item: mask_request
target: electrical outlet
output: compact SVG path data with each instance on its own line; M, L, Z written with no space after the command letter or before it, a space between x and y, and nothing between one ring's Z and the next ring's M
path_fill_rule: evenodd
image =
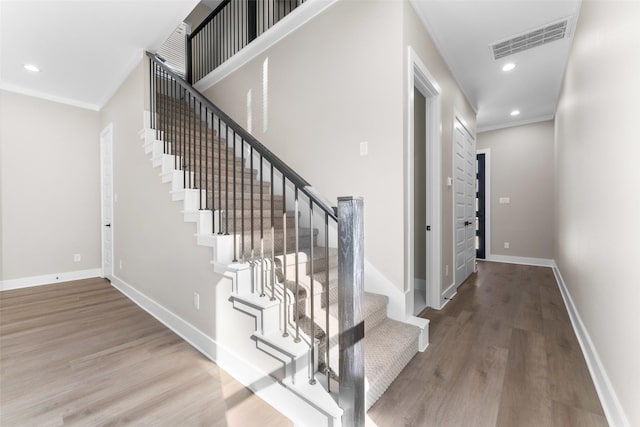
M505 249L509 249L510 247L510 243L508 242L504 242L504 247Z
M195 292L194 291L193 298L193 304L195 309L198 310L199 310L200 306L200 298L199 293Z
M80 262L81 260L81 254L74 254L73 259L74 262Z
M449 264L445 265L445 276L448 276L449 274L449 265L447 265Z

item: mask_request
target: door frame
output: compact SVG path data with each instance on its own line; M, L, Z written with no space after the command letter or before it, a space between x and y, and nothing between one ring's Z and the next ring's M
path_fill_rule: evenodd
M428 306L438 309L442 307L441 290L442 207L441 184L442 155L441 88L412 47L408 46L407 80L407 134L405 150L405 201L404 205L405 211L405 310L407 315L413 316L415 283L414 248L414 182L413 158L414 148L414 88L418 89L426 98L426 174L428 193L426 213L431 230L427 237L427 252L426 302Z
M114 259L113 255L114 251L114 234L113 230L114 226L113 207L113 125L114 124L110 123L100 132L100 178L101 210L100 237L101 235L101 277L111 279L113 276L114 267L113 266ZM110 175L112 180L111 185L112 192L111 215L111 226L109 230L111 234L111 271L109 272L105 271L105 251L104 253L105 241L104 237L105 219L104 213L105 209L104 204L104 173L105 169L104 152L104 148L105 144L111 144L111 173Z
M477 143L477 139L475 133L471 131L470 127L458 110L454 107L453 113L452 136L452 172L453 176L452 199L452 224L451 233L453 245L452 252L452 259L453 261L452 266L453 278L452 287L446 291L455 293L458 286L456 276L456 248L455 223L456 219L455 214L455 161L456 157L455 155L456 145L455 141L456 123L459 123L474 142L474 149ZM477 147L474 154L474 165L475 163L475 153L477 153ZM463 280L460 284L464 282Z
M491 190L490 181L490 156L491 151L490 148L477 149L476 147L476 154L484 154L485 156L485 192L485 256L484 260L488 260L491 255L491 231L490 223L491 225L490 217L491 205L490 188Z

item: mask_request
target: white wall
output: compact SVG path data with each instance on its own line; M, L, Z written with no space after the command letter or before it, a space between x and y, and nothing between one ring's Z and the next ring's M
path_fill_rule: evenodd
M2 266L0 280L28 279L34 276L50 275L101 268L100 230L99 113L92 111L5 91L0 91L0 142L2 154L0 158L0 184L1 262ZM73 254L81 254L81 262L73 262Z
M554 186L554 125L553 120L480 133L477 137L477 149L490 149L490 202L490 210L491 254L532 258L553 259L555 199ZM499 199L505 197L510 198L510 204L500 204ZM503 242L509 242L510 247L505 250Z
M640 260L640 166L640 139L638 132L640 81L640 2L584 1L582 6L556 116L557 184L557 241L555 257L565 282L610 383L611 389L617 396L630 425L640 425L640 318L637 313L640 296L637 267ZM613 419L623 426L623 416Z
M370 1L338 1L312 20L205 92L207 96L301 174L330 200L342 195L362 195L365 203L365 257L399 292L406 291L410 278L406 277L404 212L405 206L404 181L405 177L404 152L408 138L406 127L407 84L406 79L407 46L413 46L443 89L443 176L451 176L453 113L454 107L463 113L468 123L475 128L475 116L448 69L408 2ZM443 194L443 264L452 264L452 194ZM359 156L359 143L368 141L369 155ZM264 67L268 59L267 97L263 91ZM246 100L251 96L251 109ZM445 277L447 286L452 277Z

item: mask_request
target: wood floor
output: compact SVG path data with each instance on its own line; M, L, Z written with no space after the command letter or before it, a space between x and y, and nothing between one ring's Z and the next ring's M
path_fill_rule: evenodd
M114 425L159 426L291 426L290 422L104 281L94 279L0 293L0 426ZM426 310L422 315L430 320L430 345L424 353L418 353L367 415L378 427L397 426L531 426L594 427L607 425L593 385L551 270L547 268L480 262L479 271L460 287L457 296L441 311Z
M291 426L291 422L233 379L176 335L126 298L101 278L78 281L0 293L0 426L125 426Z
M552 272L550 268L494 263L479 263L478 272L470 277L458 290L457 296L441 311L427 309L421 316L430 319L430 345L424 353L418 353L378 402L368 412L369 418L379 426L484 426L517 427L531 426L594 427L607 425L597 395Z

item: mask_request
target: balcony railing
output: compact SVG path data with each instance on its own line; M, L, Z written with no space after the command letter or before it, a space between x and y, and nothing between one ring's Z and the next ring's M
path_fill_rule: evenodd
M186 69L187 81L194 83L201 79L278 22L306 0L224 0L206 19L187 36L186 43Z

